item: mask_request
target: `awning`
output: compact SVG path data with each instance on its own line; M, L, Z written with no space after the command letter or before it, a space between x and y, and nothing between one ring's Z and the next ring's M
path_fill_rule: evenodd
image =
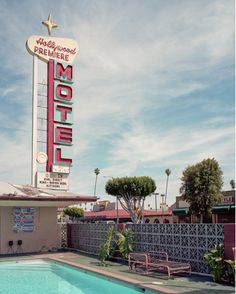
M176 208L172 210L173 215L178 216L185 216L189 214L189 208Z
M235 205L217 205L213 207L212 208L212 212L213 214L224 213L228 213L234 210L235 209Z
M231 205L230 207L230 211L236 212L235 211L235 205Z

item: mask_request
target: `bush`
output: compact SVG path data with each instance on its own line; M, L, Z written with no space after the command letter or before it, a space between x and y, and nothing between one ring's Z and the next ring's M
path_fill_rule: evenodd
M73 219L71 220L74 220L80 217L84 216L84 210L82 208L72 207L68 207L63 210L63 211L65 215L67 215Z
M235 283L235 260L224 260L224 261L226 265L226 277L229 283Z
M209 252L204 255L204 259L208 262L208 266L211 273L212 275L213 273L213 280L216 282L220 282L222 278L224 266L224 252L223 245L221 244L215 246L215 249L209 251Z
M109 257L110 257L111 245L113 235L113 231L114 229L115 228L111 227L108 229L106 242L104 244L100 245L99 254L99 258L102 266L106 266L107 265L106 262Z
M123 258L128 259L128 254L133 251L133 233L131 229L125 229L115 235L118 237L117 243L119 250Z

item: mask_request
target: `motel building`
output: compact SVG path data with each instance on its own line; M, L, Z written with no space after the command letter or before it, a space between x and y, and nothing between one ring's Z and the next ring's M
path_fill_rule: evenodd
M195 223L199 221L190 213L189 205L181 196L177 196L174 204L169 207L165 205L164 207L156 210L152 209L146 210L148 209L143 209L143 223L150 224L175 223ZM119 203L115 202L111 202L107 200L99 201L95 203L91 211L85 212L84 217L78 219L82 222L102 222L127 223L131 222L131 219L129 213L123 209ZM235 190L230 190L228 191L223 191L223 201L213 206L211 210L212 216L211 223L235 223Z
M49 189L42 189L33 187L30 185L16 185L0 181L0 254L37 253L37 252L56 251L60 245L60 236L59 227L57 221L57 213L58 207L64 207L80 203L87 202L96 201L96 197L84 196L73 193L66 192Z
M48 29L49 36L32 36L27 40L26 45L27 50L33 57L33 66L32 105L32 130L31 185L18 185L6 182L0 182L0 255L8 254L31 253L50 251L55 251L60 245L58 242L58 232L57 215L58 207L65 207L86 202L94 202L98 198L91 196L84 196L74 193L69 193L69 176L73 163L72 149L73 145L73 103L76 98L73 94L74 83L73 64L75 58L78 51L78 45L75 40L64 38L56 38L51 36L52 29L58 26L52 20L51 14L43 23ZM44 131L46 135L43 147L39 144L38 123L40 118L38 108L38 86L39 82L38 77L38 62L45 62L47 65L47 97L44 97L46 124Z
M227 190L229 191L224 191L222 192L223 196L223 201L220 203L218 203L212 207L211 211L212 215L212 223L235 223L235 190ZM186 201L183 200L181 196L177 196L175 204L171 207L175 221L178 223L192 223L196 222L196 220L193 215L190 214L189 205Z
M86 222L92 222L123 223L127 223L131 222L130 214L125 210L121 207L120 203L115 202L111 202L107 200L99 201L94 204L92 211L85 212L84 217L80 218L79 221ZM172 215L172 211L166 208L165 209L155 210L149 210L143 209L143 223L172 223L173 221Z

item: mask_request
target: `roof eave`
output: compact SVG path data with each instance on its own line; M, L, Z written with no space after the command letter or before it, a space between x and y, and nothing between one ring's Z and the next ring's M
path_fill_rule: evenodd
M48 197L40 196L17 196L9 196L3 195L5 196L0 196L0 206L28 206L26 207L33 206L42 206L46 207L47 206L52 207L65 206L74 205L78 203L85 202L93 202L98 201L96 197L83 196L79 197L80 196L74 197L66 197L46 196Z

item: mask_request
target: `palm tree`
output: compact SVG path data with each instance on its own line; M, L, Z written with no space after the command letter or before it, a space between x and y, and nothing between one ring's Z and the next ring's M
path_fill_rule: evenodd
M100 172L100 171L97 167L94 171L95 175L96 175L95 180L94 193L94 197L96 194L96 188L97 182L97 178Z
M235 188L235 181L233 180L230 181L231 189L234 190Z
M168 183L169 177L171 173L171 170L170 169L166 169L165 172L167 176L166 183L165 199L165 205L166 203L167 195Z

